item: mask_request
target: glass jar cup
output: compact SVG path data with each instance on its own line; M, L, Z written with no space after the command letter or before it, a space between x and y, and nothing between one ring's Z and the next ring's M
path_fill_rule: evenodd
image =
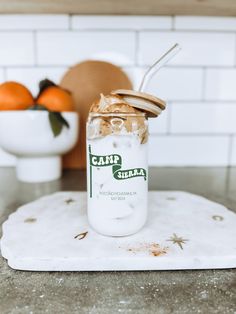
M145 113L125 113L116 112L112 113L90 113L87 122L87 162L88 220L91 227L99 233L109 236L126 236L137 232L144 226L147 217L148 185L147 143L148 139L148 121Z

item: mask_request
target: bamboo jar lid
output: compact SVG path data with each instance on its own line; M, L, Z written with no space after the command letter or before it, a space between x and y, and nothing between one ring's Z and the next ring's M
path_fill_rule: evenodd
M129 103L134 107L142 111L146 112L148 117L157 117L166 107L166 103L162 100L152 95L145 93L132 90L118 89L119 90L115 90L110 94L121 96L125 101Z

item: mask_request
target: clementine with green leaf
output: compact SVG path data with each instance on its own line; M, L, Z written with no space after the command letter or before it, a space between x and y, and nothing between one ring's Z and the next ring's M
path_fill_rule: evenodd
M47 79L40 82L40 91L36 101L37 104L45 106L48 110L53 111L59 112L68 111L75 111L75 107L74 102L72 96L70 92L64 89L63 89L49 80L48 81Z

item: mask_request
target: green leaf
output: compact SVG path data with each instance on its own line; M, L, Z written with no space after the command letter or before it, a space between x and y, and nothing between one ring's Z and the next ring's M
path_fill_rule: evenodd
M68 122L64 118L60 112L54 112L55 115L59 122L64 126L68 128L70 127Z
M40 81L39 84L39 94L38 96L45 90L49 87L53 86L57 86L54 82L46 78L45 79Z
M61 133L64 126L68 128L69 128L69 124L68 123L63 117L60 112L49 112L49 119L51 128L54 135L56 138Z
M28 110L35 110L44 111L48 111L48 115L51 128L52 131L55 137L57 137L62 131L63 127L69 128L70 127L68 122L67 121L62 115L60 112L49 111L45 106L38 104L36 104L28 108Z
M26 110L37 110L44 111L48 111L48 109L44 106L39 104L35 104L31 106Z
M62 123L58 120L57 115L55 115L55 112L49 112L49 119L52 131L55 137L57 137L61 132L63 127Z

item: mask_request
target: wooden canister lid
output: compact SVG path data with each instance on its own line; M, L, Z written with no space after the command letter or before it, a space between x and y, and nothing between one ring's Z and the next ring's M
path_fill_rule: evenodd
M119 90L115 90L110 94L115 94L121 96L125 101L129 103L134 107L141 110L142 111L146 112L148 117L157 117L166 107L166 103L162 100L152 95L145 93L132 90L118 89Z

